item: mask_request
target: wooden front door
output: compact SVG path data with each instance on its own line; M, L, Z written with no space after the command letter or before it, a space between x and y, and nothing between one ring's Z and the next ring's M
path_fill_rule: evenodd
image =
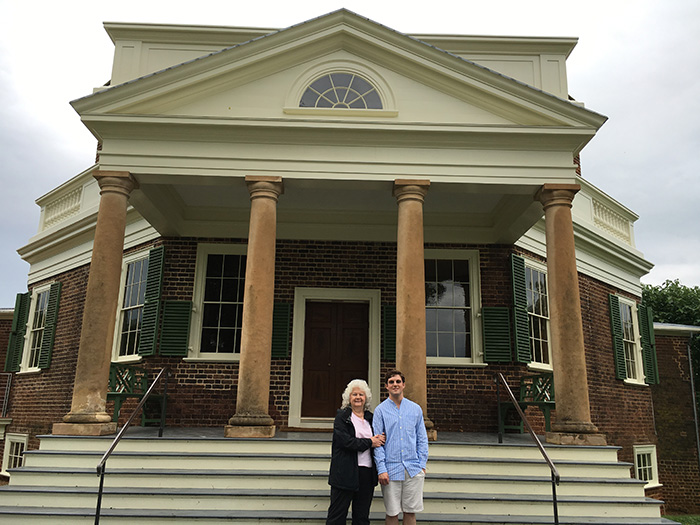
M341 404L341 396L348 382L354 379L368 380L369 312L369 303L333 302L323 302L309 301L306 305L303 383L301 417L334 417Z

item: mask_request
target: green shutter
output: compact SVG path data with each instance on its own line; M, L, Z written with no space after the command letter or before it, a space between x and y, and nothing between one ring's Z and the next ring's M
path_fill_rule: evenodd
M60 281L52 284L50 288L44 329L39 356L38 365L40 369L46 369L50 366L56 328L60 298L61 286Z
M659 377L653 325L653 312L651 307L639 304L637 309L638 315L642 347L642 351L645 380L646 384L659 384Z
M511 338L509 308L505 307L482 307L482 314L483 333L484 351L484 359L486 363L499 362L509 362L512 360L511 349Z
M390 361L396 361L396 305L382 305L382 312L383 338L383 359Z
M609 294L609 301L611 328L616 378L623 380L627 379L627 374L624 351L623 333L620 310L619 298L613 294Z
M5 372L15 372L19 371L25 339L24 341L29 310L31 295L28 293L21 293L16 295L16 299L13 320L7 350L5 366Z
M160 302L162 283L164 260L164 247L162 246L150 250L149 254L145 300L143 308L143 314L138 346L138 354L142 356L149 356L154 355L157 344L160 313Z
M291 304L287 303L275 303L273 310L272 344L271 351L272 358L285 358L289 356L289 342L291 311Z
M159 354L162 356L175 356L186 357L188 352L190 320L191 320L192 305L191 301L162 301L162 326L160 339Z
M513 293L513 319L516 361L523 363L530 363L532 358L531 355L529 325L529 321L527 309L527 298L525 268L525 258L512 254L511 259L512 285Z

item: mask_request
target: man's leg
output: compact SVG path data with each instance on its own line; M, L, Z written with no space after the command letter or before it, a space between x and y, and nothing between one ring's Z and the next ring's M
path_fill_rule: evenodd
M386 515L385 521L385 525L398 525L399 523L398 515L394 516L390 516Z
M403 525L415 525L416 523L416 514L414 513L404 513L403 516Z

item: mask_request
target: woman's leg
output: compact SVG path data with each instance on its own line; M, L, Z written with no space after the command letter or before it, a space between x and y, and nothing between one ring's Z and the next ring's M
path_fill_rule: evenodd
M331 487L331 500L327 517L326 525L346 525L348 509L355 493L355 492L338 489L334 487Z
M374 487L372 481L372 469L367 467L359 467L359 491L354 494L352 506L352 525L370 525L369 514L374 492Z

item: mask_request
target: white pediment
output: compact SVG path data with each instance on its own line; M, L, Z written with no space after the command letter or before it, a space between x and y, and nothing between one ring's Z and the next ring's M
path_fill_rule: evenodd
M420 41L381 26L342 9L323 17L225 49L105 90L73 102L75 108L98 136L104 128L98 115L130 117L182 117L187 121L235 120L326 121L342 119L372 121L378 126L404 125L493 126L599 127L605 119L601 116ZM352 110L295 112L295 96L314 72L335 67L337 71L347 66L364 73L384 90L388 111L363 113Z

